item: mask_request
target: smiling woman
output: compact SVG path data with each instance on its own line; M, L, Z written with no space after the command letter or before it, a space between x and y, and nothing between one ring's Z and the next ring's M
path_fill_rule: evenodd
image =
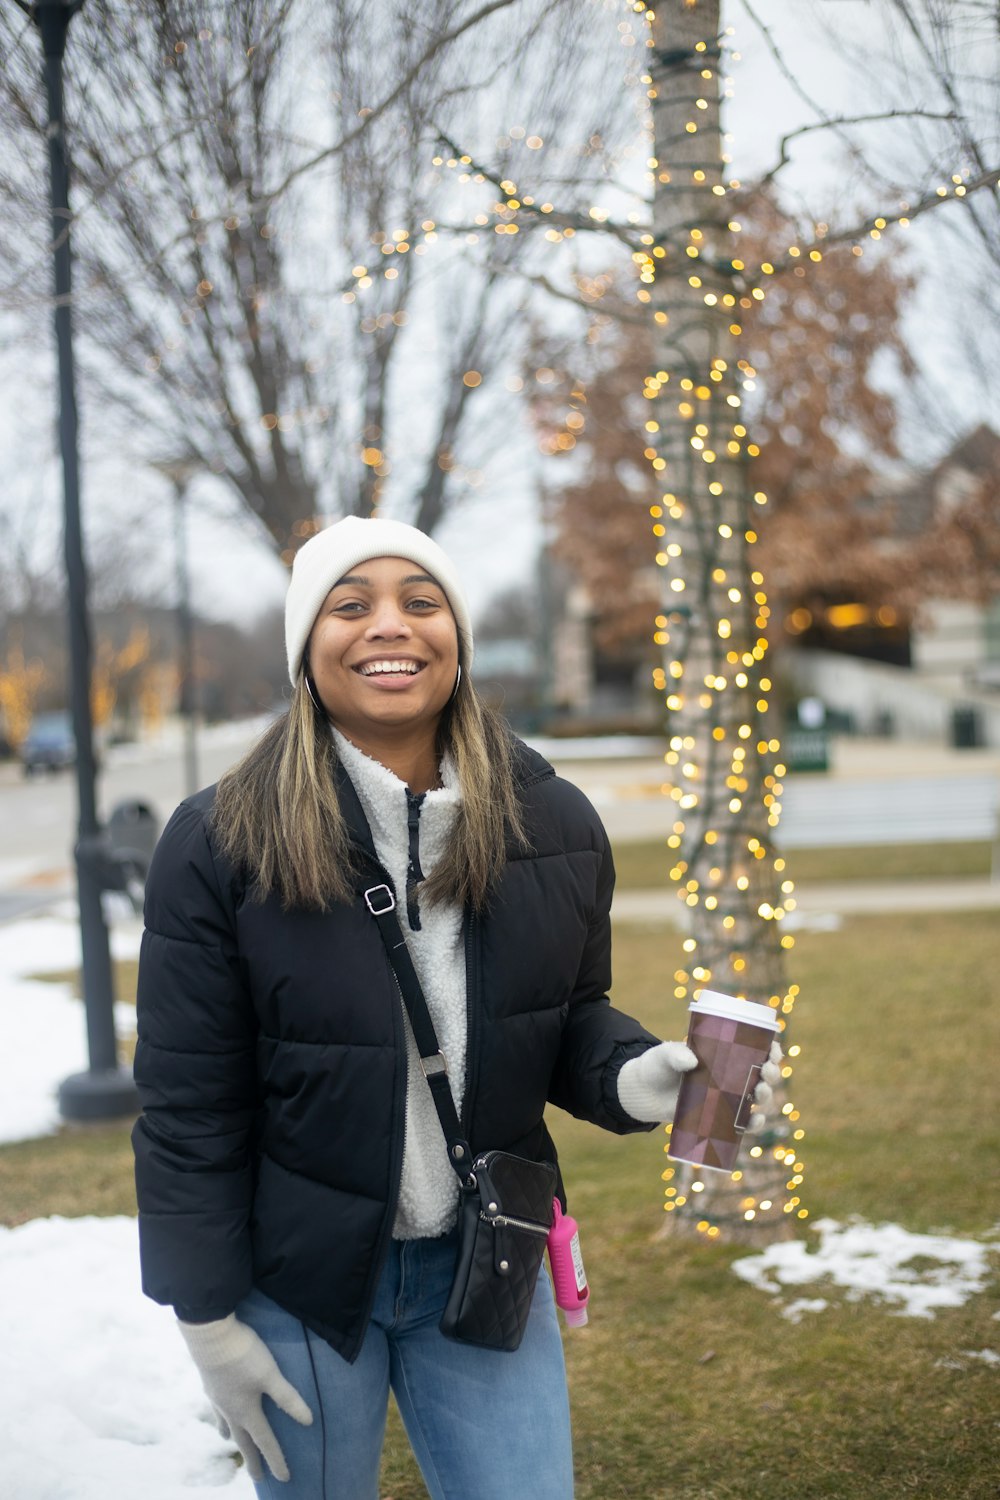
M397 522L349 518L314 536L297 554L285 612L292 706L218 786L183 803L166 829L150 870L139 984L136 1077L145 1111L134 1132L144 1290L174 1308L206 1389L243 1453L261 1496L330 1497L375 1500L389 1391L394 1392L431 1495L569 1500L573 1486L567 1391L551 1285L539 1266L553 1214L557 1154L543 1117L547 1100L618 1134L669 1118L681 1072L696 1062L686 1046L662 1042L609 1004L612 865L606 834L590 803L480 702L471 680L473 645L465 594L448 558L428 536ZM491 1302L474 1328L458 1316L474 1245L486 1243L479 1271Z

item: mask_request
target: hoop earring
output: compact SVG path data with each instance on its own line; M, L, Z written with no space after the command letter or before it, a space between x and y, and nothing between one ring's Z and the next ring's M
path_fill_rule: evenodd
M450 698L449 703L453 702L457 696L462 679L462 668L460 663L457 669L457 674L455 684Z
M318 700L307 672L303 674L304 684L307 692L316 710L322 715L326 714Z

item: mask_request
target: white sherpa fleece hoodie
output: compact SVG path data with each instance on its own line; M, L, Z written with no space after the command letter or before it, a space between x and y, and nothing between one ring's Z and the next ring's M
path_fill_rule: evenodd
M378 857L391 877L400 921L441 1048L448 1060L449 1080L457 1111L461 1111L466 1076L467 998L462 912L458 905L419 905L419 926L411 926L407 909L407 875L409 858L407 787L393 772L363 752L336 729L332 730L337 752L357 792L369 823ZM436 1237L448 1231L455 1223L458 1183L447 1157L444 1138L429 1087L420 1068L418 1051L404 1010L408 1060L404 1150L399 1197L393 1233L397 1239ZM419 863L424 877L430 876L448 846L461 800L457 771L447 753L440 767L442 787L424 794L419 813Z

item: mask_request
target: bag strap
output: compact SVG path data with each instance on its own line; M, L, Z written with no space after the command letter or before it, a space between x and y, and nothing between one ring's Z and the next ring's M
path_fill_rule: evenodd
M364 888L360 894L375 922L386 949L388 960L395 974L417 1046L421 1068L429 1086L447 1146L449 1162L465 1186L470 1173L472 1154L464 1135L449 1083L447 1059L441 1050L421 986L396 911L396 897L390 885L384 882Z

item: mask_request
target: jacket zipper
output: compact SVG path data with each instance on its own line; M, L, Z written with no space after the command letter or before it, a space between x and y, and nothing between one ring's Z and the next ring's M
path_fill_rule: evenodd
M509 1227L524 1230L533 1234L547 1239L549 1234L549 1228L535 1222L499 1213L491 1215L480 1209L479 1218L485 1223L496 1226Z
M421 920L417 895L417 885L425 879L420 863L419 838L421 810L427 793L415 795L406 787L408 846L408 860L406 876L406 901L407 921L412 931L421 930Z

